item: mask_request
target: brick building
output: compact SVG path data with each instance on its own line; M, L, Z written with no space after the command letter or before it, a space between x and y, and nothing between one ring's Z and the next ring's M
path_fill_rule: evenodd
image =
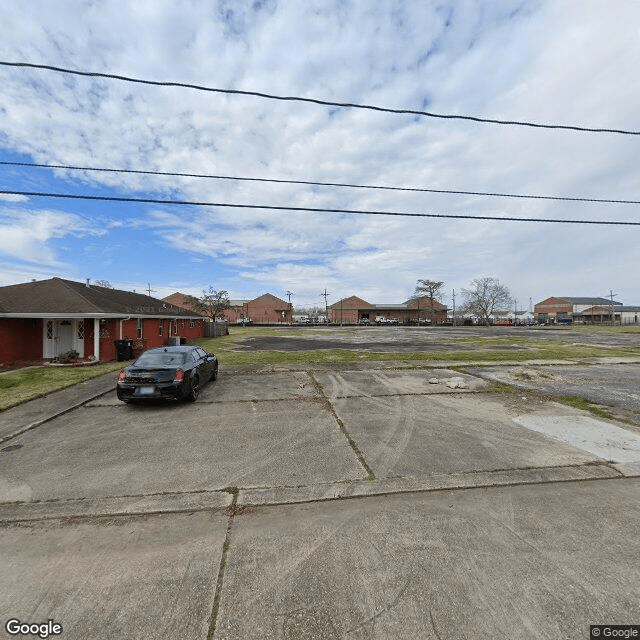
M374 323L377 317L382 317L395 321L399 324L418 324L418 317L422 323L426 320L435 324L445 322L447 314L447 307L436 300L432 300L429 296L413 298L401 304L372 304L356 296L350 296L330 305L328 309L330 322L340 324L356 324L362 321L367 321Z
M611 320L612 308L616 310L623 306L621 302L614 301L601 297L550 297L534 305L534 315L538 322L577 322L594 321L595 316L604 315L596 309L605 310Z
M269 293L267 293L252 300L229 300L229 307L220 312L231 325L246 319L256 324L290 324L292 320L292 305L285 301ZM190 296L180 293L174 293L163 300L187 309L193 309Z
M172 335L191 339L202 337L204 324L201 316L145 295L56 278L47 280L0 287L0 364L13 364L17 362L54 359L71 351L77 352L80 359L106 361L116 359L114 340L130 338L133 343L135 357L145 349L166 345Z

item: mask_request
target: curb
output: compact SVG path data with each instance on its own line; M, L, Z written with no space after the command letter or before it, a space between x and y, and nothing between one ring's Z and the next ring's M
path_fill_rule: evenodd
M18 430L0 438L0 445L26 432L36 428L54 419L81 407L89 402L90 402L111 392L114 389L110 388L108 390L100 392L89 397L57 411L27 425L19 428ZM70 385L68 388L77 385Z

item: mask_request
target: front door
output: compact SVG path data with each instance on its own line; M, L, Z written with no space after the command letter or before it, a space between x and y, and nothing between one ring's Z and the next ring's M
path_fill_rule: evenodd
M57 336L57 356L72 350L74 347L74 327L75 321L67 320L59 321Z
M84 325L83 320L72 319L66 320L44 320L43 352L43 357L48 359L55 358L63 354L72 350L77 351L80 357L84 357Z

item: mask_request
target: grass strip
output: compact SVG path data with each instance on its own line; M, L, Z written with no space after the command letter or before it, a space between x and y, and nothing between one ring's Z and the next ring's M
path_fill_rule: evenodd
M0 411L10 407L53 392L108 373L118 371L122 368L124 363L120 362L109 362L101 364L73 367L57 367L47 366L24 369L0 375Z
M514 386L507 383L494 381L489 384L486 392L500 394L517 394L532 398L539 400L557 402L574 408L579 410L586 411L592 414L605 419L614 419L613 414L606 408L596 404L592 403L584 398L577 396L555 396L551 394L538 392Z

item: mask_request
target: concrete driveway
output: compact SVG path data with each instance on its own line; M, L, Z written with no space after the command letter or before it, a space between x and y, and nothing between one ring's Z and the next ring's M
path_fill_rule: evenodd
M10 617L32 624L53 620L63 626L63 638L274 638L278 639L519 638L588 638L589 624L640 622L638 598L640 497L640 438L623 424L595 420L583 412L528 396L490 394L483 379L443 369L396 370L372 366L363 370L277 371L249 374L223 367L218 381L207 385L195 404L128 406L118 402L112 391L26 431L18 425L21 413L3 412L5 434L14 415L14 435L0 444L0 638ZM571 432L615 428L624 432L624 456L611 447L604 455L585 437L562 441L544 429L558 423Z

